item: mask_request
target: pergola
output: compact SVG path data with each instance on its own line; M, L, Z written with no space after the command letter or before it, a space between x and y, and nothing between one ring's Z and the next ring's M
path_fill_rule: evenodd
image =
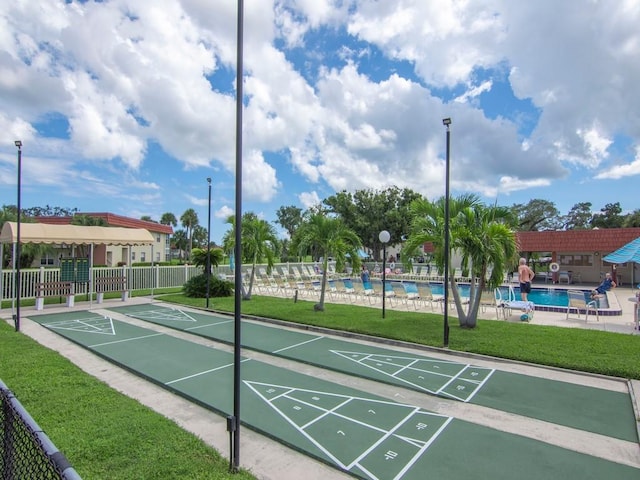
M74 246L85 245L90 245L89 266L91 273L93 266L93 251L94 245L120 245L129 247L129 258L131 254L131 246L140 245L152 245L152 258L153 252L154 239L150 232L144 229L113 227L62 225L35 223L19 223L20 235L18 240L18 224L14 222L5 222L0 233L0 259L3 258L4 243L12 244L13 248L12 260L12 267L14 274L20 269L16 262L16 246L19 240L21 244L45 244ZM16 288L12 297L18 304L16 323L19 323L20 290ZM0 260L0 305L2 300L3 290L2 262ZM89 292L92 298L94 288L92 275L89 275Z

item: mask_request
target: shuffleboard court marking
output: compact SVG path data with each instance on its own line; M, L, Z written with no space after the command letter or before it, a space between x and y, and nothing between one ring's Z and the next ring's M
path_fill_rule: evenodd
M164 383L166 385L170 385L176 383L194 378L227 368L234 366L234 363L230 363L214 368L203 371L187 376L172 380ZM249 357L245 359L241 360L241 363L251 360Z
M272 353L280 353L286 350L298 347L318 340L325 338L324 336L319 336L309 340L295 344L273 351Z
M454 418L425 411L418 407L387 401L245 380L245 384L280 416L342 469L365 474L370 480L379 480L382 474L387 478L401 480ZM385 472L376 471L382 462L387 467ZM390 422L387 426L379 426L382 418Z
M464 399L463 398L459 398L450 393L444 391L446 388L460 378L463 373L469 368L477 368L470 365L466 365L464 369L460 373L454 377L441 388L437 393L450 396L450 397L455 398L464 402L469 402L476 394L491 376L495 371L495 369L491 369L485 377L481 381L469 380L466 382L472 383L476 383L477 387L473 389L471 393ZM463 391L466 389L465 385L458 385L456 388L457 391ZM470 376L477 376L477 372L472 371Z
M112 318L108 316L97 317L96 315L92 317L64 320L47 323L42 324L44 327L57 330L64 330L75 331L85 333L91 333L114 336L116 335L115 328Z
M169 320L183 322L197 323L198 321L186 311L176 308L166 307L162 307L159 309L152 309L141 312L137 312L133 314L124 314L127 316L134 318L146 319L151 321L158 320Z
M93 348L110 345L119 344L149 338L166 335L163 333L155 333L153 334L145 335L141 336L128 338L124 339L100 343L98 344L88 345L88 348Z
M455 362L426 359L422 357L402 356L395 356L362 352L330 350L334 354L411 386L431 394L449 397L464 402L469 402L485 383L495 370L466 364L460 364ZM441 378L444 383L437 389L430 388L408 378L403 378L402 374L409 374L413 377L417 375L419 381ZM448 371L442 371L441 366L446 366Z

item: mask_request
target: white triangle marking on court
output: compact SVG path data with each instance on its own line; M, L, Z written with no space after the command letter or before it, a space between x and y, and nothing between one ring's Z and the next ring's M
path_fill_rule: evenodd
M115 336L116 333L112 318L104 315L102 318L91 317L85 318L65 320L43 324L46 328L61 330L76 331L86 333L92 333Z
M135 318L154 320L167 320L181 322L197 322L197 319L193 318L188 312L175 308L168 308L162 307L158 309L131 313L125 315Z
M388 401L339 394L293 387L245 380L243 382L257 395L300 433L344 470L350 470L355 467L360 468L370 476L372 480L377 479L375 475L362 467L359 463L385 440L392 436L404 441L413 446L419 448L419 452L404 466L402 473L394 478L399 479L413 464L454 418L426 411L416 407ZM363 450L361 454L348 465L343 462L318 440L305 431L306 428L331 415L335 415L349 421L371 429L383 435ZM373 405L383 405L392 406L403 410L404 415L401 421L390 429L386 430L359 420L348 418L336 412L336 410L355 400L367 402ZM433 416L445 419L444 423L427 442L414 439L393 433L416 414ZM300 425L272 402L282 398L294 400L302 405L308 406L319 411L316 418L310 421L305 418L305 423ZM323 408L319 405L306 402L290 395L296 392L302 392L331 397L343 400L329 409ZM266 396L261 392L259 387L266 387L265 393L269 393L274 395Z
M442 390L452 382L457 379L460 374L472 366L468 364L459 364L453 361L445 361L429 359L418 357L396 356L370 353L366 352L357 352L330 350L333 353L358 364L426 392L433 394L449 397L463 402L467 402L474 396L478 389L485 383L487 378L493 373L493 369L488 369L481 367L473 367L488 371L488 376L481 382L463 379L466 383L477 385L475 389L468 393L466 398ZM396 375L408 368L414 371L421 371L428 375L442 377L449 380L437 390L432 390L418 384ZM439 364L460 365L460 371L455 375L449 375L442 373L415 366L416 360L430 364ZM379 366L385 365L397 367L397 371L392 373L376 367L366 362L368 360L377 361ZM394 363L394 360L399 361L410 361L414 363Z

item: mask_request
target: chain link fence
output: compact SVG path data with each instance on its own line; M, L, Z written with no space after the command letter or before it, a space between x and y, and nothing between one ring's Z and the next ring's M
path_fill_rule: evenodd
M50 440L3 382L0 379L0 479L28 479L47 480L52 479L77 480L81 478L72 467L62 453L58 451Z

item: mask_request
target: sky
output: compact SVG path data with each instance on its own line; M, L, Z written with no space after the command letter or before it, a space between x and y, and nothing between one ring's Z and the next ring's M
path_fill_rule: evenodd
M620 202L624 214L640 208L637 185L640 178L640 8L638 0L399 0L244 0L242 209L274 222L278 208L293 205L304 210L341 190L409 188L433 200L445 194L446 130L441 120L450 117L450 195L475 193L488 204L525 204L535 197L553 202L563 215L579 202L591 202L594 214L609 203ZM17 204L17 150L13 141L22 140L21 207L50 206L158 219L167 211L179 218L189 207L196 210L200 224L206 227L209 208L207 178L211 178L211 240L219 242L229 227L225 222L235 212L237 3L227 0L111 0L97 1L16 0L0 3L0 204Z

